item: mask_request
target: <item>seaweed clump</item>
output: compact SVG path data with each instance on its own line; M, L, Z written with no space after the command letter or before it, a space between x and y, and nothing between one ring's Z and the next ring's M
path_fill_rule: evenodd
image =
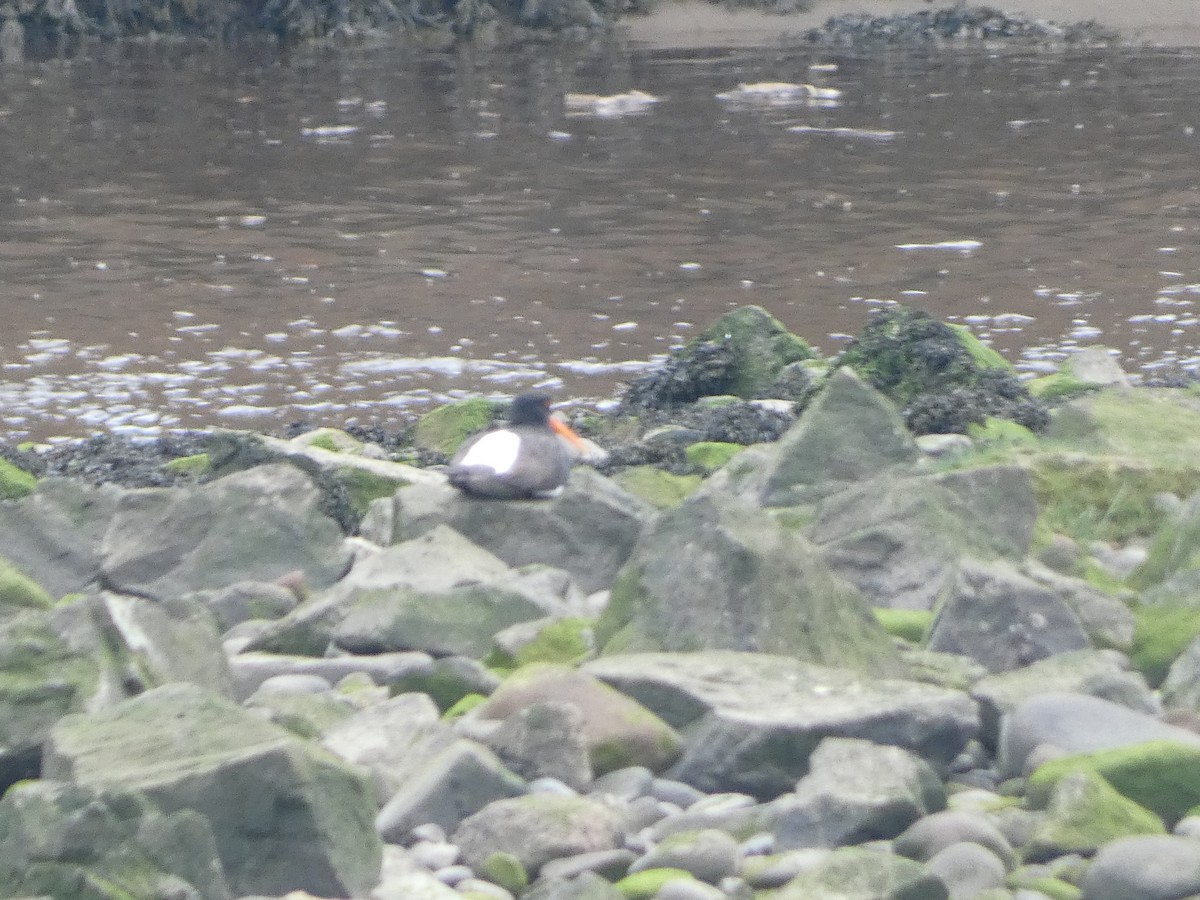
M836 366L849 366L900 407L906 424L914 434L945 433L965 433L970 424L982 424L990 417L1013 421L1036 432L1043 429L1049 421L1047 409L1031 395L999 355L980 343L967 331L941 322L923 312L900 305L877 314L839 357Z

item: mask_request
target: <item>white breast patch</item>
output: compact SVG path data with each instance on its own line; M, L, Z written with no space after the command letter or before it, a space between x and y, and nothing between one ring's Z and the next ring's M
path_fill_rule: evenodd
M498 475L507 474L515 464L519 452L521 440L519 434L506 430L499 430L483 436L478 442L473 445L459 462L460 466L483 466L491 469Z

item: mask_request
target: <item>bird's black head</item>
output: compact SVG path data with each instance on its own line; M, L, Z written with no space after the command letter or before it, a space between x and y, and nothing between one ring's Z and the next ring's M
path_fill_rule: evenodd
M551 397L547 393L537 392L527 392L519 395L513 399L510 415L510 423L514 425L546 425L550 414Z

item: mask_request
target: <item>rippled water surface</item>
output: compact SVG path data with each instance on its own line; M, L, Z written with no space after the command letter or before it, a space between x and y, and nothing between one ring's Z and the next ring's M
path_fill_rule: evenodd
M1200 54L1179 49L830 52L803 48L655 49L618 39L601 45L432 53L400 48L271 59L136 48L94 58L0 68L0 435L19 438L222 424L271 429L293 422L386 424L450 395L508 393L541 383L565 398L600 398L733 305L759 303L829 354L880 304L902 301L968 324L1027 372L1045 371L1073 347L1104 342L1135 372L1200 368L1200 121ZM743 95L738 84L809 83L821 90ZM595 101L568 93L612 95L637 89L658 102Z

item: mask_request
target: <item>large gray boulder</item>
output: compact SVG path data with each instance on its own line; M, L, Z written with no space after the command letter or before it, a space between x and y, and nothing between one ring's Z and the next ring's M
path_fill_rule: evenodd
M373 529L367 534L378 543L388 544L412 539L443 523L513 567L540 564L566 569L587 593L607 588L628 556L644 524L654 516L654 508L588 467L574 469L562 495L551 501L499 501L468 497L448 485L420 484L398 490L393 499L376 500L366 523Z
M994 672L1015 669L1056 654L1090 647L1091 643L1076 614L1061 597L1021 573L1010 563L963 560L954 579L946 587L927 639L927 647L931 650L968 656Z
M640 701L685 734L684 754L669 774L706 791L739 791L770 799L790 790L808 770L810 755L824 737L850 737L905 748L936 766L946 765L978 731L978 714L974 702L962 692L895 678L873 678L850 670L830 668L780 656L723 651L691 653L654 653L604 657L585 664L582 669Z
M145 689L174 681L194 681L222 694L231 690L226 660L210 616L200 606L183 601L166 604L103 592L46 610L28 610L0 619L0 787L37 773L44 742L51 728L67 713L109 707Z
M1043 693L1061 692L1094 696L1152 715L1159 712L1159 704L1141 673L1133 669L1127 657L1117 651L1086 649L1055 655L1020 668L992 674L978 680L970 687L970 695L980 704L981 720L981 738L987 746L996 747L1003 717L1013 712L1023 702Z
M761 454L741 456L713 479L713 488L750 496L756 502L766 506L786 506L810 503L889 470L907 471L922 455L894 405L845 366L830 375L823 388L800 417L772 448Z
M43 776L96 788L141 791L166 813L192 809L206 816L212 826L220 858L233 893L278 896L299 888L323 896L359 896L378 880L382 848L373 826L375 797L367 778L318 748L225 699L191 685L175 684L158 688L104 711L66 716L54 728L44 750Z
M695 497L663 515L646 529L613 587L610 602L596 629L608 653L625 649L683 651L725 649L789 655L808 660L885 672L900 670L893 644L873 617L864 598L852 585L830 572L813 544L740 499L714 492Z
M963 555L1019 561L1029 552L1037 508L1030 477L1023 468L1008 465L983 467L932 475L885 474L862 482L826 499L805 534L819 546L830 566L857 586L876 606L921 610L932 609Z
M60 478L44 478L39 481L33 493L18 501L0 502L0 543L4 556L20 570L56 597L95 587L100 571L99 547L110 522L127 490L113 485L92 486L76 479Z
M302 571L309 586L320 589L334 582L347 571L352 557L338 525L321 511L319 491L305 474L285 463L252 468L196 487L138 489L123 494L101 546L101 566L106 585L121 592L162 599L202 590L219 589L240 581L271 581L291 572Z
M201 900L228 900L231 896L217 852L212 830L205 817L189 809L164 814L140 794L115 790L103 790L48 780L30 780L14 787L0 801L0 897L192 897Z
M997 763L1002 776L1020 776L1031 753L1040 746L1047 745L1068 754L1119 747L1159 740L1171 740L1200 747L1200 735L1192 731L1165 723L1151 715L1096 697L1067 693L1048 692L1025 701L1003 720Z
M811 847L835 847L894 837L922 816L945 808L946 792L933 767L914 754L897 746L884 746L860 739L829 737L822 740L809 759L809 772L800 779L794 792L775 801L774 830L777 850Z

